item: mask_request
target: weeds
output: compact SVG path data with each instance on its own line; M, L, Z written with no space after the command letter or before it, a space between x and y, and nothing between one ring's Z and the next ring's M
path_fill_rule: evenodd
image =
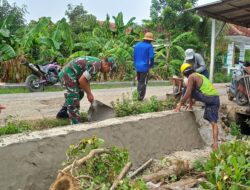
M2 127L0 127L0 136L9 134L13 134L20 133L28 131L34 131L41 130L63 126L70 125L70 121L67 119L61 119L47 118L35 120L21 120L18 118L11 116L10 115L7 119L6 124ZM88 121L86 112L81 112L80 114L82 123L83 122L87 122Z
M226 83L231 81L232 77L232 76L222 73L215 73L214 76L214 82L217 83Z
M169 98L163 101L158 100L157 97L153 96L148 100L146 100L142 102L137 100L138 94L136 91L132 93L132 97L128 97L130 96L128 95L123 94L122 100L118 99L115 102L111 102L111 104L115 111L117 117L121 117L130 115L134 115L144 113L155 112L172 109L174 108L176 104L176 100L173 98Z
M229 190L249 190L250 188L250 142L248 141L242 141L238 140L234 141L225 143L220 146L219 150L215 151L210 154L210 159L202 163L196 165L196 169L200 171L205 171L207 181L201 185L205 189L224 190L228 189Z
M3 135L11 134L22 133L22 132L30 130L29 125L26 121L20 121L16 122L8 122L5 126L0 128L0 136Z
M238 125L234 122L230 123L230 127L229 125L230 129L230 134L237 137L238 138L240 138L242 136L240 126Z

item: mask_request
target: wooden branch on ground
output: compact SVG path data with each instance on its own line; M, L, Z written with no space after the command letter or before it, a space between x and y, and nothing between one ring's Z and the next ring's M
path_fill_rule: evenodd
M88 160L94 157L95 155L105 153L110 153L110 150L108 149L94 149L90 151L88 155L76 161L72 164L69 165L62 170L64 172L69 172L71 169L74 164L74 167L77 167L81 165Z
M150 159L147 161L137 169L131 174L129 176L131 179L137 175L137 174L145 169L152 163L153 159Z
M74 174L76 172L74 172L76 160L74 160L72 164L72 166L70 170L71 175L74 177L75 177Z
M162 179L163 178L167 177L174 174L176 175L180 175L178 174L186 172L190 170L189 165L188 163L183 162L182 164L178 163L170 166L169 168L161 170L155 173L142 176L142 179L146 182L150 182L148 181L155 182L156 182Z
M188 178L179 180L179 181L169 184L164 185L159 187L159 188L154 189L156 190L167 190L182 189L187 189L193 187L196 183L197 185L198 179L190 177Z
M130 168L131 168L132 164L131 162L128 162L124 167L113 183L110 189L111 190L115 190L115 189L119 183L126 175Z

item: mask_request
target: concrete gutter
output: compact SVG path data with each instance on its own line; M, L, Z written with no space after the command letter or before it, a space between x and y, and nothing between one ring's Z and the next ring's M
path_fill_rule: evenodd
M1 170L0 181L0 190L43 190L47 189L54 179L58 170L62 168L61 163L67 159L65 153L69 145L78 143L83 138L89 138L94 135L105 140L105 146L115 146L127 148L134 168L145 161L150 158L154 158L158 159L167 154L179 150L190 150L198 148L202 148L205 144L200 135L198 130L199 126L196 122L194 114L190 112L175 113L171 111L164 112L150 113L134 116L119 118L108 119L100 122L62 127L48 130L32 132L24 134L17 134L0 138L0 166Z

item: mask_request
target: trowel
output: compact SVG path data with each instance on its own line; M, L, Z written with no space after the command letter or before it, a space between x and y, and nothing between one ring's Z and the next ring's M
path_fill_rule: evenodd
M88 111L87 116L89 121L99 121L104 120L106 119L115 117L115 113L113 108L97 100L94 100L91 104Z

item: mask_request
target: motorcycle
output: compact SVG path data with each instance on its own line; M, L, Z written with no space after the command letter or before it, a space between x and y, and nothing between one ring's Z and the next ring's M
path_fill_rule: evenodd
M42 91L44 90L44 86L50 86L55 84L60 81L58 75L61 70L61 67L57 62L53 61L52 62L41 65L30 63L23 63L23 65L27 67L31 70L32 74L27 77L25 81L26 86L29 90L31 92L37 92Z
M231 102L234 98L236 99L236 103L241 106L248 104L250 101L250 62L244 62L240 61L239 64L239 68L234 71L233 72L231 83L231 84L227 86L227 92L228 98Z

